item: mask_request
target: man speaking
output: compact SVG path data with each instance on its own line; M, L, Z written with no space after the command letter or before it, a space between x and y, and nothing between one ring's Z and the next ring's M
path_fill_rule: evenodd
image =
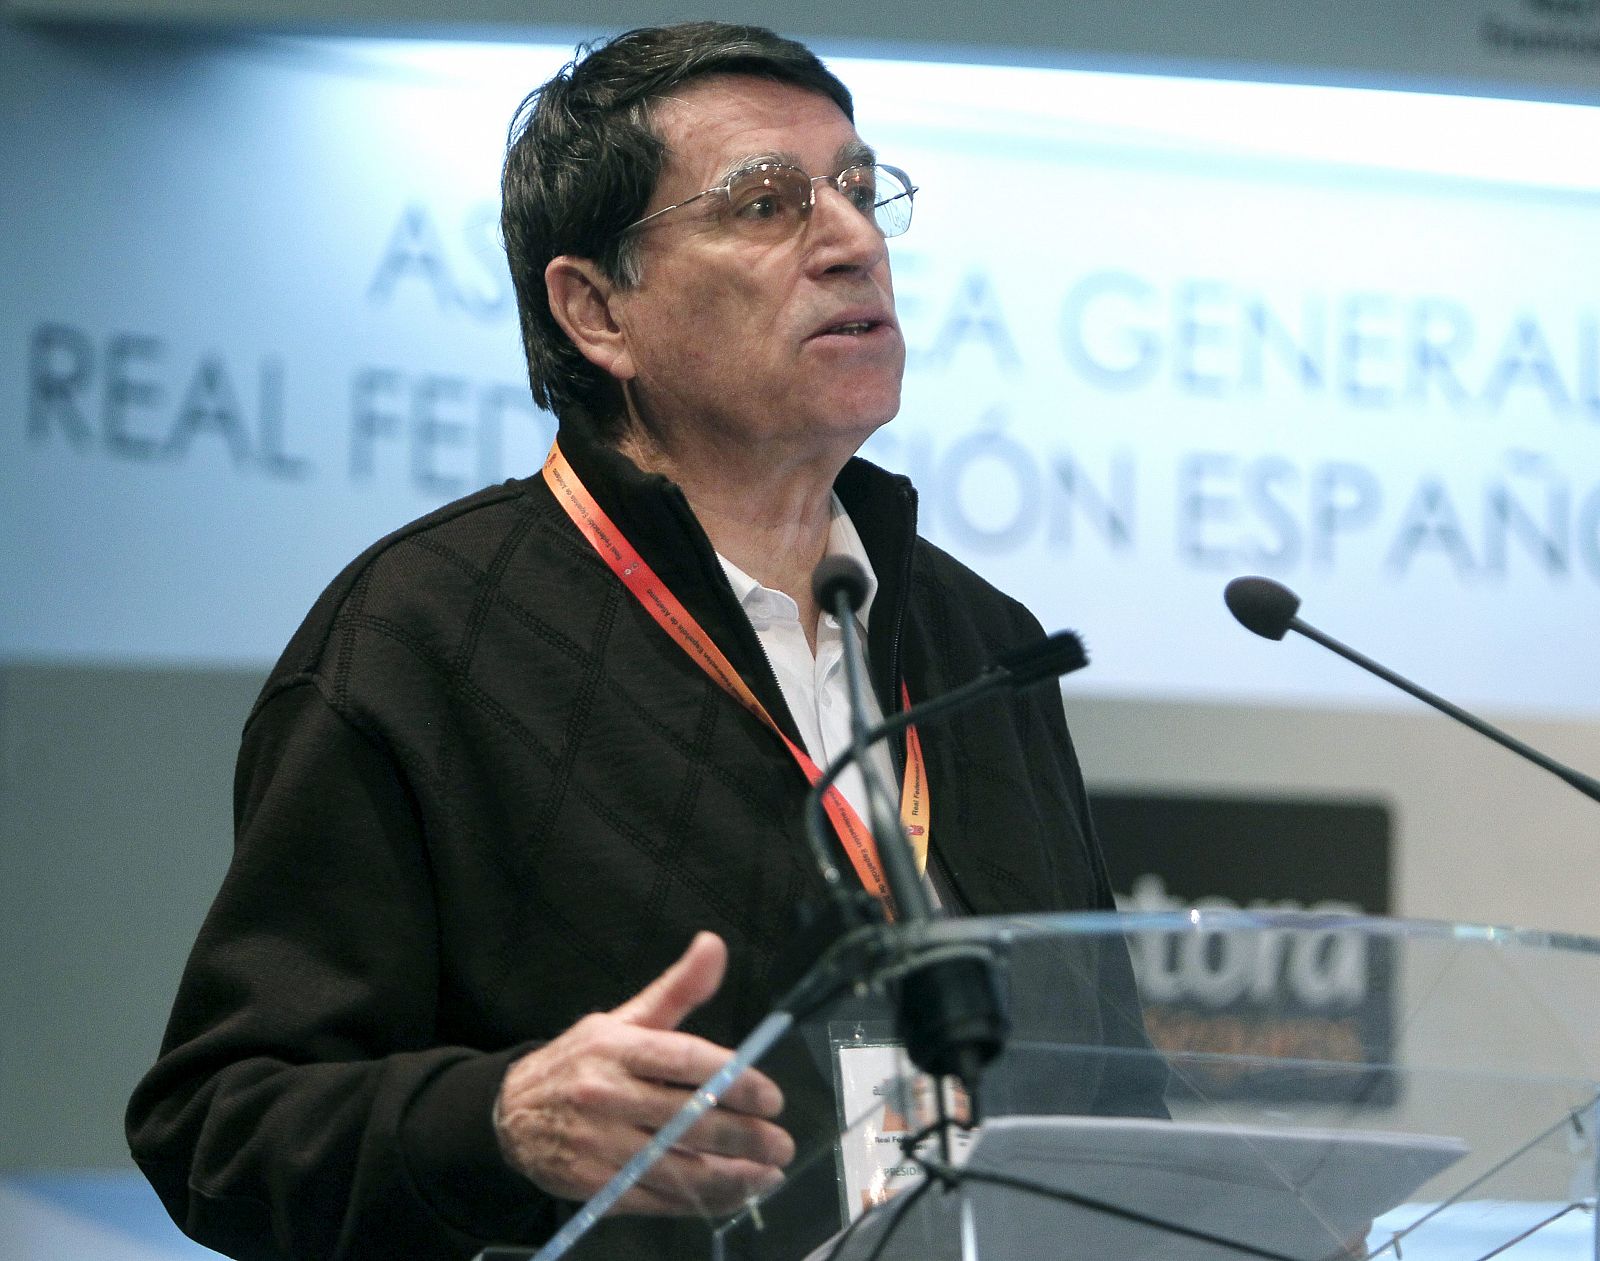
M331 584L289 645L246 722L236 781L235 857L188 963L159 1059L130 1102L133 1153L183 1230L236 1258L467 1258L487 1243L543 1240L661 1126L771 1005L796 905L826 896L802 833L809 762L822 766L849 742L839 627L812 597L811 573L827 554L853 556L869 575L864 627L875 706L884 714L957 685L1040 630L1024 609L916 535L911 484L852 457L898 409L905 348L895 311L887 243L912 223L913 179L856 134L850 93L806 48L760 29L705 23L631 32L589 52L529 97L516 118L503 176L503 228L535 399L559 417L558 440L542 473L459 500L377 543ZM878 771L913 795L926 823L925 881L949 914L1108 907L1112 904L1057 692L1047 688L883 749ZM726 1209L781 1178L798 1132L831 1126L831 1116L750 1072L601 1228L609 1257L705 1256L704 1212ZM841 848L841 864L876 892L873 856ZM843 785L848 808L865 813L860 779Z

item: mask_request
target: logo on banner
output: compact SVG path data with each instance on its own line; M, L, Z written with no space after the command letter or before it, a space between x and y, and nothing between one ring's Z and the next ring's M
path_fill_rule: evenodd
M1337 801L1095 794L1094 807L1121 911L1170 912L1195 907L1205 910L1309 911L1331 918L1303 929L1242 932L1200 929L1130 936L1131 953L1151 1040L1175 1062L1174 1087L1210 1099L1282 1099L1364 1107L1393 1103L1394 1078L1382 1070L1393 1055L1392 961L1385 943L1340 926L1337 916L1389 910L1389 818L1383 805Z

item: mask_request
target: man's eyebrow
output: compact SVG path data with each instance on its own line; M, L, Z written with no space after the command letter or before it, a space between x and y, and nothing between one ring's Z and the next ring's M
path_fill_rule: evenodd
M835 171L841 171L853 166L866 166L876 164L877 158L875 150L863 141L856 139L841 146L835 156Z
M730 163L721 173L720 181L725 181L741 172L762 164L781 164L805 171L804 164L794 151L768 151L744 156ZM845 142L836 152L832 169L824 174L833 174L853 166L870 165L876 163L876 154L873 147L858 139Z
M725 180L739 173L764 164L786 165L803 169L797 155L788 151L769 151L742 156L730 163L722 172L722 179Z

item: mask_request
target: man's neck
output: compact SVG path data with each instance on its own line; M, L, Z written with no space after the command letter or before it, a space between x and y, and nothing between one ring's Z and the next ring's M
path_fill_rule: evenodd
M818 608L812 592L812 573L826 552L832 520L832 486L843 461L774 459L770 449L751 458L724 446L715 451L666 447L635 430L619 441L618 449L643 470L669 476L682 490L716 551L759 583L789 595L799 607L801 623L814 650Z

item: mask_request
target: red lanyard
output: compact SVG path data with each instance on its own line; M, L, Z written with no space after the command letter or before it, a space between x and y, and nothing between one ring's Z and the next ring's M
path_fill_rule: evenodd
M707 633L641 557L590 494L556 443L552 447L543 469L544 478L575 525L640 604L707 674L780 738L813 787L823 775L806 751L788 738ZM872 834L834 784L825 793L822 804L864 886L888 907L892 906ZM901 820L913 845L919 875L926 868L930 812L922 748L914 727L906 728L906 764L901 797ZM909 696L902 682L902 704L909 707Z

